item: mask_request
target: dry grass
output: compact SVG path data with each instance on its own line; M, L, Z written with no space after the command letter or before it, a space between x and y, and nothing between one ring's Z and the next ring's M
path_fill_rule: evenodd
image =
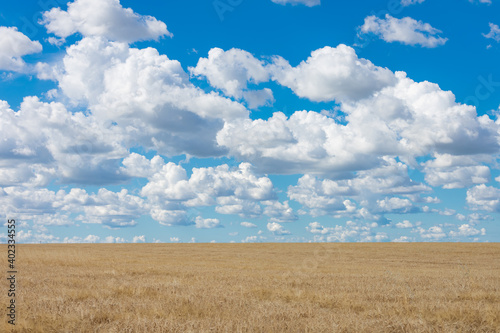
M18 306L16 331L21 332L500 332L500 244L420 244L142 244L18 245ZM6 281L2 278L0 304L7 304ZM7 332L10 328L3 319L0 330Z

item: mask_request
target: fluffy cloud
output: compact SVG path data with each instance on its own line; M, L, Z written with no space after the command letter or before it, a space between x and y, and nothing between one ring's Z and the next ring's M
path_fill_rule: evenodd
M54 226L69 225L75 223L67 215L72 214L77 215L76 220L86 223L97 223L111 228L132 226L136 224L135 220L148 212L146 202L141 198L130 194L124 189L119 192L113 192L103 188L94 194L89 194L84 189L74 188L67 192L60 190L56 192L45 189L39 189L16 187L6 187L0 190L0 203L4 209L4 217L17 216L22 220L32 220L34 225L47 226Z
M372 231L372 225L366 224L361 224L351 221L347 221L345 226L337 225L330 227L326 227L317 222L310 223L306 230L318 236L314 238L316 241L341 242L358 241L369 242L378 242L387 240L388 236L384 233ZM376 222L373 227L377 226Z
M240 225L247 228L255 228L258 226L254 224L249 222L241 222Z
M150 182L142 189L141 194L146 197L153 198L157 201L185 201L185 205L189 206L208 205L215 204L217 198L224 197L233 196L238 199L259 201L273 199L275 195L273 191L273 186L270 180L266 177L258 178L251 169L251 165L244 163L240 164L239 168L231 171L227 165L222 165L215 168L193 168L191 177L188 180L186 172L182 167L170 162L164 166L161 171L155 174L150 178Z
M450 231L450 236L453 237L459 237L463 236L464 237L468 237L480 235L484 236L486 233L485 227L479 230L475 228L468 224L462 224L462 225L458 227L458 231Z
M418 83L406 77L405 73L397 71L398 85L384 89L377 95L371 98L361 101L344 105L345 112L349 114L347 120L361 125L362 117L373 116L370 127L378 129L374 131L365 126L366 136L373 134L372 140L382 144L379 138L384 137L386 140L385 147L391 147L395 153L399 150L399 155L414 156L419 155L423 156L432 152L460 155L490 154L498 152L498 126L487 116L478 117L474 107L457 103L453 94L449 91L442 91L438 85L426 81ZM397 141L392 141L398 137Z
M465 156L453 156L449 154L435 154L435 159L429 161L424 163L425 166L424 170L426 174L425 179L431 186L442 186L446 189L467 187L476 184L488 183L491 177L489 167L477 164L483 159L492 161L490 156L477 157Z
M145 235L140 235L142 236L134 236L132 242L135 243L144 243L146 242L146 238Z
M290 233L290 231L286 230L283 226L278 223L274 222L271 222L267 224L267 229L273 233L273 234L278 236L291 234Z
M367 60L358 58L354 50L350 47L341 44L335 48L326 47L313 51L308 59L300 63L297 67L293 67L282 57L276 56L269 68L273 78L282 85L291 88L297 96L307 98L313 101L340 101L364 98L383 88L396 82L392 72L385 68L377 67Z
M487 34L483 34L484 37L486 38L495 40L496 42L500 42L500 27L497 25L489 22L490 30Z
M78 218L85 223L97 223L112 227L124 227L133 226L138 223L134 220L147 212L145 209L146 205L143 199L133 195L128 194L127 190L123 189L119 192L113 192L101 187L97 194L87 195L80 193L74 196L72 195L75 189L72 189L70 193L64 199L62 204L63 208L74 207L72 210L76 210L82 206L85 215Z
M251 165L247 163L241 163L238 168L230 169L228 165L221 165L214 168L193 168L191 176L187 176L186 170L180 166L170 162L164 165L160 170L149 177L149 182L141 189L141 195L147 198L152 208L152 217L163 223L162 214L168 215L170 211L183 211L187 209L205 206L216 206L215 211L221 214L227 214L253 218L265 215L270 217L271 221L288 222L298 219L287 202L280 203L277 199L273 184L268 177L259 177L255 174ZM208 225L202 220L196 219L196 225ZM140 160L137 156L132 158ZM183 219L187 218L183 214Z
M135 177L148 178L161 171L161 170L165 164L163 159L159 155L154 156L150 161L144 156L136 153L132 153L122 160L123 167L120 168L121 172L130 176Z
M440 240L446 237L446 235L441 226L433 226L431 228L425 229L421 227L418 227L416 231L418 232L423 239L428 240L433 240L435 241Z
M457 103L452 92L441 90L438 85L428 82L416 82L407 77L404 72L391 73L371 65L361 67L368 72L362 75L369 78L384 76L392 83L378 86L377 80L368 84L371 88L359 97L343 101L339 109L344 118L340 122L328 115L315 112L297 111L289 117L278 111L268 119L239 119L225 123L224 127L217 135L217 141L221 147L226 147L231 154L242 160L249 161L263 172L272 173L277 169L282 173L301 173L320 174L335 178L347 171L370 169L382 164L384 156L397 156L413 168L417 168L416 157L430 154L471 155L498 153L498 125L487 116L478 117L474 107ZM335 91L322 76L329 71L323 69L309 68L308 64L315 63L311 59L290 70L295 73L298 67L305 77L315 77L310 80L304 79L299 82L313 82L310 96L301 88L293 88L298 95L320 100L329 100L335 97L331 93ZM358 59L352 49L340 46L335 49L326 49L327 54L345 52L350 59ZM367 63L361 59L359 61L345 62L346 73L359 70L360 64ZM340 78L332 74L338 87L349 87L351 77ZM451 182L461 174L435 177L437 183ZM271 71L283 74L286 66L276 69L277 60L269 66ZM481 182L488 171L483 167L479 167ZM285 75L280 79L282 84L294 81ZM470 183L479 182L477 177ZM327 93L321 90L328 86ZM323 53L325 49L313 52ZM438 173L444 170L433 170ZM365 79L361 82L371 82Z
M223 91L225 95L239 99L245 99L251 108L259 107L273 101L273 95L271 90L267 88L259 90L249 90L246 83L258 84L269 80L269 73L264 67L264 63L255 58L249 52L238 49L232 49L225 51L219 48L212 48L208 54L208 58L200 58L196 67L189 67L190 73L195 76L206 77L211 86Z
M315 6L320 5L321 1L322 0L270 0L273 2L282 5L290 4L295 5L301 4L311 7Z
M370 150L377 149L373 142L366 140L365 135L349 125L343 126L335 122L335 120L315 112L297 111L288 118L281 112L274 113L272 117L266 120L260 119L252 120L248 119L226 123L224 127L217 135L217 142L223 147L227 147L231 154L242 160L249 161L263 172L274 173L277 169L281 173L291 174L298 173L308 173L331 174L368 168L380 164L376 154L371 154Z
M381 220L381 214L390 213L401 213L416 212L420 209L413 204L411 200L397 197L396 195L415 195L430 190L424 185L413 181L408 177L406 165L387 159L387 165L373 170L359 172L355 178L335 181L328 179L320 180L307 174L298 180L297 186L289 186L288 193L290 199L297 201L309 209L312 216L331 215L345 215L374 220Z
M420 210L414 206L411 200L403 198L395 197L390 198L385 198L381 200L377 200L377 206L376 212L387 213L406 213L417 212Z
M288 193L290 199L297 201L309 209L312 216L329 215L344 215L360 217L365 219L380 220L381 214L390 213L406 213L420 211L410 199L397 197L400 195L414 196L430 190L427 186L413 181L409 178L406 165L387 158L384 166L370 170L360 171L353 179L341 180L319 179L306 174L300 178L296 186L289 186Z
M400 242L398 243L406 242L410 242L415 240L407 236L401 236L397 238L392 240L391 242Z
M35 233L31 230L26 231L22 230L20 230L20 231L16 233L16 242L19 243L56 243L60 242L60 238L53 235L42 233L35 232Z
M187 75L179 62L159 54L157 50L152 48L141 49L131 48L124 43L110 42L98 37L84 39L69 47L61 65L54 66L53 77L58 81L61 91L75 104L87 106L95 119L104 124L114 123L128 139L124 142L129 146L141 145L147 149L153 149L165 155L176 155L186 153L196 156L218 156L226 152L215 143L216 133L222 128L225 121L248 116L248 110L240 104L223 97L214 92L208 94L191 84Z
M48 103L42 102L36 97L26 97L22 103L18 111L11 110L6 102L0 102L0 116L2 120L0 124L0 154L2 158L0 173L0 185L7 186L14 185L43 186L56 178L62 182L89 183L93 184L104 183L112 183L125 179L116 173L116 169L122 157L126 156L127 152L122 143L123 137L115 126L103 126L97 123L94 118L88 117L82 112L69 112L62 103Z
M203 219L202 217L198 216L195 220L196 228L207 229L222 227L219 220L217 219Z
M360 32L363 34L375 34L387 42L400 42L409 45L419 45L424 47L433 48L445 44L448 38L439 37L438 35L441 31L432 27L430 24L419 21L409 17L398 19L386 14L385 19L381 19L373 15L366 17L364 23L360 28Z
M126 242L124 238L120 237L108 236L104 238L103 243L124 243Z
M492 212L500 212L500 189L482 184L472 188L467 191L466 201L470 205L471 209L478 210L484 210Z
M42 45L37 41L32 41L24 34L18 31L16 27L6 27L0 26L0 70L13 71L19 72L24 70L26 66L25 62L22 60L22 56L34 53L42 52Z
M79 33L84 36L101 36L111 40L130 43L135 41L157 39L163 36L173 36L168 30L166 24L158 20L151 16L142 16L136 13L131 9L122 7L119 0L76 0L70 3L66 12L58 8L53 8L49 11L43 13L43 18L40 23L46 27L48 32L64 39L72 34Z
M252 243L257 242L258 238L258 236L248 236L240 242L245 243Z
M271 222L290 222L297 221L298 217L293 210L289 205L288 201L281 203L278 201L267 201L262 203L266 206L264 210L263 214L269 217Z
M413 226L413 225L410 221L406 220L402 221L404 222L400 222L396 224L396 227L399 228L412 228Z

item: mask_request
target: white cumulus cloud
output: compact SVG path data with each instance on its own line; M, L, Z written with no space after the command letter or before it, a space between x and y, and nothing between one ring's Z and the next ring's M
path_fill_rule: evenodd
M15 27L10 27L0 26L0 70L19 72L25 70L26 64L22 58L25 55L41 52L42 50L42 45L37 41L32 41Z
M492 212L500 212L500 189L495 187L489 186L482 184L472 188L467 191L466 201L472 209L479 210L484 210Z
M290 231L286 230L281 224L275 222L271 222L267 224L267 229L273 233L275 235L281 236L282 235L286 235L290 234Z
M248 89L248 83L254 84L258 84L269 80L269 74L264 66L264 62L257 59L251 54L246 51L238 49L232 49L225 51L219 48L212 48L208 54L208 58L200 58L197 63L196 67L189 67L189 70L192 75L207 78L210 85L218 89L222 90L225 95L239 99L245 99L250 107L253 108L273 102L273 95L271 89L265 88L260 90Z
M363 34L374 34L378 36L386 42L398 42L409 45L419 45L423 47L433 48L445 44L448 39L439 36L441 31L431 26L430 24L407 17L400 19L395 18L388 14L386 14L385 19L381 19L373 15L366 17L364 23L360 28L360 32Z
M300 97L305 97L313 101L340 101L364 98L381 89L396 82L392 72L385 68L376 66L368 60L358 58L355 51L350 47L342 44L334 48L326 47L313 51L308 59L293 67L283 58L278 56L274 57L273 63L268 66L274 80L291 89Z
M196 228L207 229L222 227L219 220L217 219L205 219L200 216L198 216L195 220Z
M78 33L84 36L101 36L111 40L131 43L135 41L157 39L163 36L173 36L168 30L166 24L158 20L151 16L143 16L136 13L130 8L123 8L119 0L77 0L69 3L67 11L62 10L59 8L53 8L49 11L43 13L43 18L40 23L46 27L48 32L53 34L63 39L73 34Z

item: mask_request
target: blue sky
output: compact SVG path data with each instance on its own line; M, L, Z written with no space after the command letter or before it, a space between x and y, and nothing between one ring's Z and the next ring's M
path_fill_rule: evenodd
M322 242L459 241L498 242L500 238L500 173L498 163L500 148L500 70L497 64L500 49L499 6L498 0L458 1L404 0L343 2L312 0L201 1L55 0L3 4L0 14L0 201L5 219L17 219L19 242ZM6 229L0 232L0 241L6 242Z

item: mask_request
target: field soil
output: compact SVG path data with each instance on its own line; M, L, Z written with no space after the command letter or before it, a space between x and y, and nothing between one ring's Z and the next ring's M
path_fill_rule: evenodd
M500 244L438 243L384 244L271 244L63 244L17 245L16 332L286 332L500 332ZM3 310L0 332L10 332L13 326L7 324L8 282L4 277L0 286L0 303ZM4 255L4 273L8 270L6 245L2 245Z

